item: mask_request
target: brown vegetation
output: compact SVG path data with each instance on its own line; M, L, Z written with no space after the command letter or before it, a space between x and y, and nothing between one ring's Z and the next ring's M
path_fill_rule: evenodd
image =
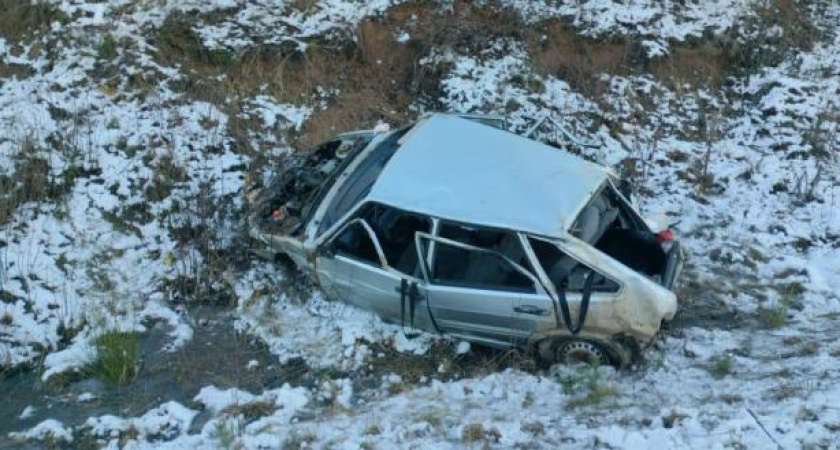
M0 0L0 36L12 42L18 41L29 35L34 35L48 30L52 22L64 20L64 16L55 6L42 1L4 0Z

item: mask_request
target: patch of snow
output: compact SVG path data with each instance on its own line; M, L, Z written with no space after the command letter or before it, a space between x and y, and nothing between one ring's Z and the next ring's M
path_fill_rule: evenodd
M27 419L31 417L35 414L36 410L36 408L30 405L26 407L18 417L19 419L23 420Z
M250 107L245 109L242 115L254 115L260 118L265 128L274 132L284 129L292 129L299 131L305 122L313 112L312 108L305 106L296 106L289 104L282 104L278 103L272 98L266 95L262 95L255 98L250 101Z
M320 292L316 292L301 305L286 294L266 295L284 283L278 270L267 264L260 268L251 270L237 281L236 291L239 302L236 326L238 330L259 336L279 358L282 364L293 358L302 357L313 368L339 367L343 369L359 368L370 354L367 343L382 342L393 346L396 350L417 355L424 355L435 338L427 333L413 339L406 339L400 327L384 323L374 314L340 302L326 300Z
M658 56L667 52L667 40L683 41L691 37L701 37L705 33L721 34L738 25L741 20L753 13L755 5L745 0L717 0L694 2L684 2L649 0L638 0L631 2L616 0L593 0L582 2L575 0L502 0L502 5L514 9L525 21L532 23L553 18L570 19L574 27L579 29L582 35L594 37L621 35L655 37L657 42L647 41L646 48L650 57Z
M30 440L55 443L73 443L72 429L66 427L59 421L52 419L48 419L43 421L34 427L24 432L13 432L8 435L13 439L20 440Z
M256 396L247 392L234 388L223 390L218 389L214 386L208 386L201 389L194 399L197 402L201 403L211 410L217 412L229 407L250 403L254 401Z

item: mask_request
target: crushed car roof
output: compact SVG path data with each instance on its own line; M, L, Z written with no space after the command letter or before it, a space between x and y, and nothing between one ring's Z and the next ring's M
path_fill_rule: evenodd
M419 122L401 141L402 145L386 166L372 188L368 199L396 207L461 222L515 229L548 236L561 237L566 235L575 218L591 196L606 180L609 173L607 169L550 146L510 133L454 116L434 115Z

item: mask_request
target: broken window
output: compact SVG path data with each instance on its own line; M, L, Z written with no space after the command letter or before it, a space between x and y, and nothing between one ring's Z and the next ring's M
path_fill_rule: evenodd
M372 203L369 207L365 206L361 215L371 227L376 235L388 264L395 269L403 273L417 277L421 276L415 244L415 233L420 232L431 233L432 223L430 218L421 215L404 211L380 204Z
M379 144L355 169L341 187L340 191L332 201L319 226L319 233L327 230L346 214L368 194L387 163L399 147L399 139L411 128L405 128L394 133Z
M587 276L593 276L591 287L593 292L618 292L620 285L602 274L579 262L575 259L561 251L555 244L539 239L529 238L530 243L536 255L537 259L543 268L549 279L558 290L562 288L569 292L583 292Z
M532 272L527 256L521 243L517 235L511 231L469 226L451 222L443 221L440 228L439 236L473 246L493 251L505 256L517 264Z
M488 290L496 290L529 293L536 293L536 288L532 279L523 273L512 263L500 254L488 250L456 245L448 242L436 241L434 258L431 269L430 278L432 283L443 285Z
M376 246L373 240L361 221L354 221L343 230L333 242L330 246L337 256L339 255L377 266L381 266Z

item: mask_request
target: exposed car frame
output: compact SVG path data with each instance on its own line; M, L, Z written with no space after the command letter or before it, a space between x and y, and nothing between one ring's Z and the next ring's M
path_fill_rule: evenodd
M623 365L631 361L639 348L652 342L663 320L670 320L676 312L676 296L670 291L681 270L683 254L678 241L660 242L618 186L618 177L609 170L552 147L503 131L504 119L473 116L431 115L408 127L382 134L366 131L342 134L307 155L308 161L280 171L274 183L248 194L252 207L250 235L262 244L264 255L285 254L330 296L376 312L385 320L402 324L409 334L419 330L438 332L494 347L514 346L535 351L546 361L588 360ZM310 171L320 174L316 179L299 183Z

